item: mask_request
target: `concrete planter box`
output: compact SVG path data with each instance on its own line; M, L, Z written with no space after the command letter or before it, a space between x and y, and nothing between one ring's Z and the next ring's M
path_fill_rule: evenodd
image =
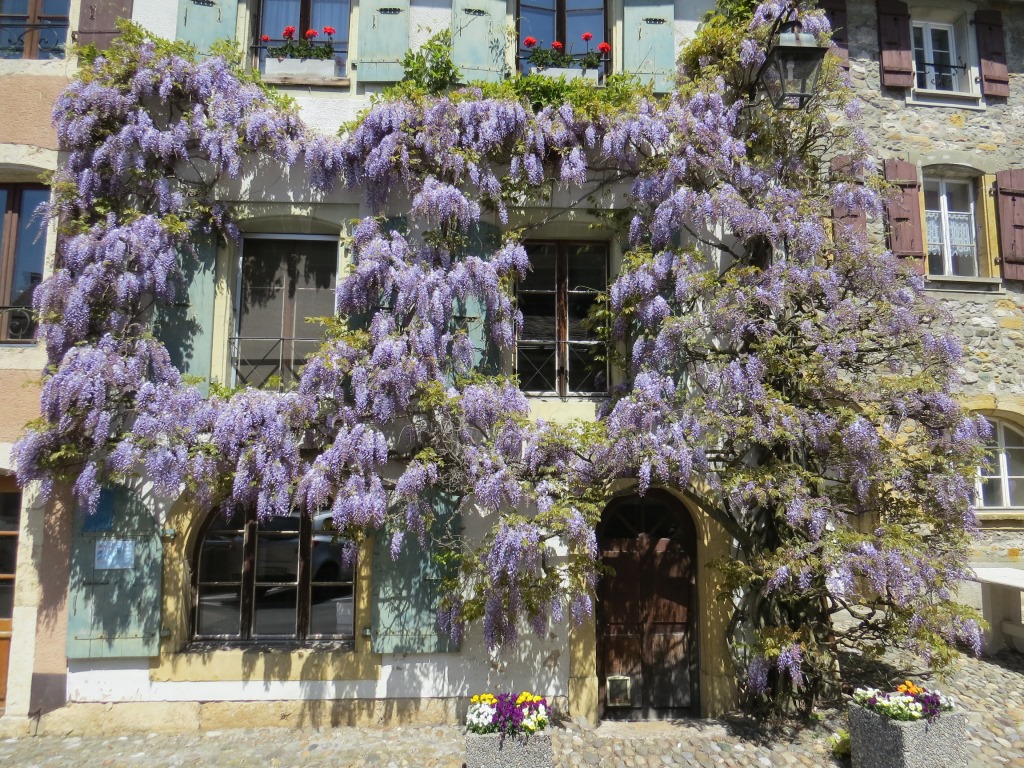
M538 73L554 78L563 77L567 80L584 79L590 81L595 84L599 84L599 71L596 69L591 69L585 70L577 68L567 68L550 67L542 69L537 69Z
M507 736L498 733L484 734L466 733L466 768L551 768L553 764L552 743L550 733L544 732L539 734Z
M272 77L299 77L309 79L331 79L336 77L336 66L334 58L326 59L300 59L288 58L280 59L268 56L265 61L264 75Z
M962 713L954 712L943 713L933 720L896 721L852 703L849 707L850 732L853 768L967 768L965 719Z

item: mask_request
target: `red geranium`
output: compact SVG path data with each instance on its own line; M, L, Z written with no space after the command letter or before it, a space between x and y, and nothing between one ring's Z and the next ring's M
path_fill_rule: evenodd
M293 26L286 26L283 31L283 37L286 39L293 39L293 38L297 29Z
M551 45L552 49L558 51L562 51L564 47L563 43L559 41L554 41Z
M305 32L305 37L310 40L318 36L318 32L314 29L310 29Z
M607 54L611 52L611 47L609 43L603 41L597 45L597 49L603 54Z
M268 42L271 40L270 39L269 35L266 35L266 34L262 36L261 40L264 42Z
M588 42L593 39L593 34L589 32L586 32L581 35L583 41Z
M535 47L538 43L537 39L531 36L529 36L524 39L523 43L526 48L531 48Z
M333 36L336 32L336 28L329 26L324 26L323 29L323 33L328 36Z

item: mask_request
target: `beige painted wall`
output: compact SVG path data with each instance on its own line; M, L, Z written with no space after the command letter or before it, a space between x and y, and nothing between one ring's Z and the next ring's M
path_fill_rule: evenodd
M48 149L57 149L58 144L55 130L52 125L51 113L56 99L69 83L69 77L58 75L6 74L0 78L0 113L6 116L0 123L0 143L32 145Z
M39 416L39 373L35 371L13 370L0 370L0 442L14 442L22 434L25 424Z

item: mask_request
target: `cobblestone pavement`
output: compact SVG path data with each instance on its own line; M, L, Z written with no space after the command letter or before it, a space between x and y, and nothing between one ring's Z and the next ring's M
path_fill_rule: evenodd
M79 768L135 766L162 768L206 766L239 766L325 768L367 767L392 768L418 767L461 768L464 757L461 727L405 727L385 729L345 728L314 730L261 729L179 734L136 734L117 737L42 737L0 740L0 766L23 768ZM828 754L827 739L833 730L844 725L842 714L831 711L821 725L792 732L766 732L747 721L715 720L643 723L606 722L594 729L572 722L554 732L555 765L561 768L595 765L604 768L659 768L663 766L738 767L808 766L818 768L840 765ZM955 677L936 686L956 697L968 716L970 768L989 766L1024 766L1024 655L1005 653L987 660L965 659Z

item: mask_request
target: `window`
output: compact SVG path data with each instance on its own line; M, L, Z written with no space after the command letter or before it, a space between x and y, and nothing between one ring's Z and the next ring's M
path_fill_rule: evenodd
M926 231L928 262L928 275L979 277L979 263L974 208L974 184L969 180L935 179L926 177L924 183Z
M255 47L259 54L260 72L266 72L267 49L284 44L283 31L288 25L296 28L296 40L308 30L316 30L319 34L316 40L322 44L327 40L323 30L327 27L334 27L333 44L336 76L344 76L347 71L347 60L349 40L350 0L263 0ZM270 41L263 41L265 35Z
M38 185L0 185L0 210L4 211L0 224L0 342L26 342L34 340L36 326L31 310L33 293L43 276L45 249L45 235L40 230L42 221L37 215L38 209L49 200L48 188Z
M518 287L516 300L524 318L524 327L516 349L516 370L522 391L538 394L577 395L606 393L609 388L605 345L589 327L586 319L607 286L608 247L599 243L534 242L526 244L532 269Z
M5 632L10 632L13 613L15 580L21 497L21 492L0 492L0 639ZM3 690L0 684L0 702L3 698Z
M0 58L53 59L64 59L69 20L70 0L0 0Z
M519 0L519 59L525 71L530 66L524 61L530 50L522 44L526 37L536 38L542 47L549 47L553 41L561 41L565 46L565 51L578 59L587 52L587 44L581 38L587 31L595 37L589 42L590 50L595 50L600 41L608 39L604 0Z
M215 511L199 539L194 574L194 637L199 640L209 639L246 641L265 640L297 641L323 639L352 639L354 623L354 567L356 544L338 539L330 527L331 513L320 513L312 517L295 511L292 515L259 521L253 509L228 518Z
M987 447L987 461L981 468L977 482L977 504L979 508L999 508L1024 506L1024 433L1002 421L989 420L993 433Z
M306 322L307 318L330 316L335 313L335 286L338 256L338 241L336 237L300 235L255 235L246 237L243 242L238 314L238 335L232 340L235 383L258 387L288 386L296 382L306 358L320 348L324 338L318 325Z
M913 41L917 88L947 91L960 91L960 75L966 67L958 66L953 25L925 22L914 22L913 27Z

